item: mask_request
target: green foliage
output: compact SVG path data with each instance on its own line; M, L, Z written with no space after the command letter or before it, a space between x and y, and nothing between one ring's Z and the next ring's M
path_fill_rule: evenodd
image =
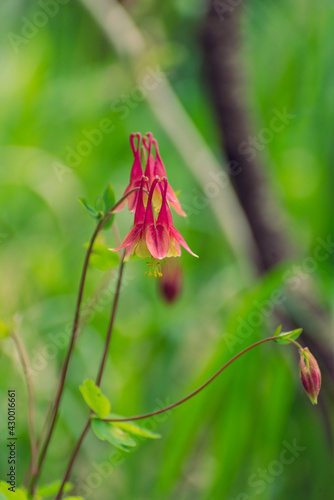
M61 480L57 480L47 485L42 486L38 488L37 492L40 497L46 498L56 496L60 488L62 482ZM67 482L64 487L64 491L65 493L70 491L73 489L73 485L71 483Z
M3 321L4 320L0 320L0 339L3 339L9 336L11 332L11 328L9 324L8 323Z
M131 434L141 436L152 439L157 439L161 438L161 435L152 432L138 425L131 421L126 421L128 422L113 422L114 425ZM108 418L123 418L120 416L115 414L111 414Z
M91 206L88 201L84 198L80 197L78 199L85 208L90 216L97 220L100 220L115 204L116 200L114 191L111 183L109 183L106 188L102 196L98 196L95 202L95 207ZM111 215L103 226L104 230L108 229L113 225L114 215Z
M334 20L333 1L321 0L317 9L312 2L266 1L243 2L241 55L236 63L246 76L245 92L240 94L251 114L249 146L256 155L255 160L264 166L272 194L284 212L284 227L297 255L293 262L284 262L284 269L258 276L251 251L245 243L243 256L231 246L210 205L226 195L234 175L217 180L209 177L204 192L171 139L144 98L160 93L160 86L140 96L132 69L143 69L142 85L146 79L146 68L155 69L158 64L166 72L182 106L218 161L222 158L220 135L204 81L198 28L204 21L203 1L176 0L169 2L127 2L127 12L149 41L149 49L136 65L119 55L81 2L48 2L60 6L57 13L29 39L28 35L47 12L40 1L0 1L1 58L0 115L0 259L1 265L0 318L22 312L22 336L33 366L39 429L64 352L84 255L82 243L88 240L93 226L75 198L83 192L93 207L97 192L102 194L110 178L118 200L128 183L133 157L129 145L130 132L151 130L159 140L159 147L173 190L182 190L181 203L187 207L188 218L173 216L175 225L201 259L190 259L184 251L180 260L184 269L184 289L179 301L169 308L161 302L155 282L144 277L145 261L134 259L127 263L111 351L103 387L125 414L138 414L174 402L211 376L225 361L252 342L270 336L276 325L272 307L288 308L299 326L307 325L315 342L330 346L332 332L317 327L316 314L308 308L302 309L291 299L305 288L311 289L334 318L333 254L315 253L319 238L325 241L333 232L333 166L334 66L331 61ZM331 453L321 411L308 405L300 383L294 349L281 348L272 342L255 349L232 366L206 390L173 412L150 419L150 430L161 429L165 438L138 448L133 456L88 438L74 469L74 478L84 482L89 473L96 473L93 464L108 461L112 452L125 456L98 488L89 489L88 499L144 499L221 500L252 499L317 500L332 497ZM95 306L76 345L56 435L42 476L45 483L63 477L65 455L70 453L78 437L78 424L87 416L77 386L86 378L95 378L110 307L98 291ZM17 388L20 410L17 414L20 450L17 481L20 487L30 458L26 408L26 391L20 370L13 369L13 344L5 341L0 366L0 401L5 405L7 388ZM271 464L279 460L284 440L294 443L307 448L277 476L271 474ZM86 136L106 118L113 122L114 131L94 144ZM85 306L107 276L90 270L85 291ZM126 235L134 219L126 208L116 216L121 238ZM276 113L285 111L295 116L287 125L276 120L277 134L270 127ZM241 228L232 204L226 215L230 227ZM8 37L11 32L26 38L15 52ZM6 475L7 446L0 446L0 470ZM262 494L248 483L253 476L266 484ZM108 248L117 246L111 231L103 232ZM6 438L5 415L1 413L1 443ZM89 155L79 154L82 140L88 144ZM334 415L334 401L326 407L328 415ZM174 131L179 142L180 126L174 122ZM258 471L264 471L268 480L258 476Z
M108 183L108 184L104 192L102 200L103 200L104 206L104 211L106 212L108 211L115 205L116 201L115 194L111 183ZM114 217L114 215L111 215L108 221L103 227L103 229L107 229L111 227L113 223Z
M296 329L292 331L284 333L280 333L280 328L282 327L279 327L274 334L275 338L276 336L275 342L279 344L287 344L291 343L291 340L297 340L298 338L301 334L303 330L304 329Z
M90 258L90 264L94 267L102 271L106 271L113 267L117 267L120 261L119 256L117 252L113 252L108 248L104 245L100 243L94 243L94 244Z
M81 197L77 198L87 211L89 215L95 219L100 219L102 214L103 213L99 211L95 208L90 205L87 200Z
M88 379L84 381L84 385L79 387L80 391L85 401L91 410L93 410L99 417L104 418L109 414L111 405L108 399L102 393L100 388L96 386L92 380Z
M76 496L73 496L69 497L64 497L64 500L84 500L83 497Z
M92 427L95 434L99 439L103 441L107 441L116 447L128 453L131 449L137 445L136 441L133 440L130 435L110 422L106 422L98 419L92 419Z
M24 489L16 488L15 492L12 492L8 490L9 485L8 484L4 482L0 482L0 500L28 500L28 496L25 490Z
M131 436L153 439L159 439L161 436L130 421L128 422L107 422L96 418L92 418L92 427L95 434L99 439L104 441L106 440L118 448L122 449L124 451L129 452L132 447L136 446L136 441ZM112 414L107 417L110 418L122 418L120 415Z

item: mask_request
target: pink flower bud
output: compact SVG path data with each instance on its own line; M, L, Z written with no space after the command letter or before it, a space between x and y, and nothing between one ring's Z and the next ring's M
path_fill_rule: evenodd
M183 283L183 274L181 265L177 258L172 258L163 263L161 269L162 275L159 281L159 288L162 296L164 300L168 303L172 303L176 301L179 297L182 291Z
M300 356L299 368L301 380L305 390L310 399L313 404L317 404L317 398L320 390L321 384L321 373L317 362L314 356L310 352L307 347L299 350Z

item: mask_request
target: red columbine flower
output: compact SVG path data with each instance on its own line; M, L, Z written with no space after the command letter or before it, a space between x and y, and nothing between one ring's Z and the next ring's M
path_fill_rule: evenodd
M181 255L181 249L180 245L184 247L192 256L199 257L193 253L180 233L176 229L173 224L172 216L167 202L168 182L165 177L163 181L165 185L164 187L160 211L157 219L156 224L152 223L153 212L152 207L148 201L146 212L149 213L150 224L146 226L146 240L147 246L152 256L158 259L162 259L166 257L175 257ZM152 196L152 192L155 188L158 180L155 180L151 187L149 200Z
M130 182L125 191L123 196L133 189L139 187L143 176L143 172L141 164L140 151L141 133L135 133L130 135L130 143L134 156L134 160L130 175ZM131 212L135 211L137 203L139 196L137 191L128 196L127 200L128 202L129 209ZM126 205L126 200L118 206L113 212L118 212ZM137 148L135 145L134 139L137 138Z
M125 256L124 260L129 260L131 255L137 255L144 258L150 256L147 247L145 240L145 219L146 213L143 198L144 186L147 181L146 177L142 176L140 187L140 189L138 192L138 197L134 219L134 224L132 228L124 239L121 245L117 248L111 251L117 251L123 248L127 249L126 250Z
M317 404L317 398L320 390L321 384L321 373L318 364L316 360L307 347L299 350L300 356L299 368L301 380L305 390L310 399L313 404Z
M143 143L146 148L148 152L148 158L145 173L149 180L149 188L153 182L156 177L163 178L167 178L166 171L159 152L157 140L152 137L154 136L150 133L145 134L148 138L148 145L144 136ZM182 209L179 201L174 191L170 185L168 185L167 195L167 199L170 204L178 214L182 216L186 216L186 213ZM162 187L157 185L156 192L153 197L153 201L154 207L160 207L161 203L162 195ZM151 151L152 144L154 144L156 153L156 157L154 161Z
M144 176L142 170L140 156L140 144L141 138L140 134L131 134L130 139L131 146L135 157L130 177L130 183L126 189L124 194L128 193L131 189L139 187L138 191L129 195L129 207L131 211L135 210L134 225L118 248L113 251L125 248L125 260L129 259L132 254L144 258L151 257L153 261L148 264L153 267L148 275L161 276L161 261L167 257L176 257L181 255L181 245L193 256L198 257L191 250L181 235L174 226L169 204L170 203L180 215L186 215L182 210L174 192L168 183L164 166L159 154L157 142L150 133L147 133L148 143L143 137L143 143L148 152L147 162ZM157 154L155 160L151 151L153 143ZM134 143L135 136L138 141L136 147ZM125 202L117 209L119 210L124 206Z

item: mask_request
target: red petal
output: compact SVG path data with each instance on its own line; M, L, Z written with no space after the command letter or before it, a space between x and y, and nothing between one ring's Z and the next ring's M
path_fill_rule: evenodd
M165 258L167 256L170 244L170 238L167 229L162 225L158 223L156 227L152 224L147 228L146 235L146 243L149 250L152 256L158 260Z
M134 244L134 243L140 236L142 232L143 228L143 224L140 224L136 225L132 228L131 229L124 239L122 243L118 248L114 249L111 250L113 251L117 251L123 248L125 248L129 246Z
M170 235L176 239L179 243L181 245L192 255L198 258L198 256L194 253L192 251L189 247L180 233L179 233L175 227L170 227Z

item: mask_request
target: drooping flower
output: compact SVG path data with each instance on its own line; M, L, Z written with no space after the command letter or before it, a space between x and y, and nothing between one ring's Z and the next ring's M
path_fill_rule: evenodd
M148 152L148 158L147 165L145 170L145 174L149 180L149 186L151 186L153 181L156 177L163 178L167 178L166 171L162 160L160 155L157 141L152 137L154 136L150 133L145 134L148 138L148 144L145 137L143 139L143 143L146 148ZM181 205L172 187L168 183L167 199L170 204L178 214L185 217L186 213L182 210ZM160 206L162 197L162 186L158 186L154 195L153 200L154 206ZM151 151L152 144L154 144L155 150L155 161Z
M149 132L143 140L143 146L147 151L147 160L144 175L141 165L140 146L141 138L140 134L131 134L130 141L135 160L132 167L129 184L124 194L135 188L139 189L130 195L129 205L130 211L135 211L133 227L126 236L120 246L112 251L120 250L125 247L125 261L133 255L144 258L152 259L148 264L152 269L145 274L156 276L161 276L161 265L163 260L168 257L177 257L181 255L181 245L192 255L197 257L189 247L182 236L174 226L169 204L181 215L186 215L182 210L175 194L168 182L165 169L160 156L157 143ZM152 153L152 145L155 146L156 158ZM134 141L135 137L138 141L136 147ZM124 206L125 201L118 210Z
M143 199L144 186L147 181L146 177L142 176L140 187L138 193L138 197L134 219L134 225L124 239L122 243L119 247L115 249L110 249L113 251L117 251L123 248L126 249L124 261L128 261L131 255L136 255L144 258L150 256L145 240L145 222L146 212Z
M180 296L182 292L183 284L183 274L181 264L179 259L173 258L169 258L162 264L161 269L162 276L159 282L159 287L160 293L165 302L171 304L177 301Z
M313 404L317 404L317 398L320 391L321 385L321 374L320 369L316 360L307 347L299 350L300 356L299 368L301 380L304 388L312 403Z
M133 189L139 187L141 184L143 172L141 164L140 151L141 133L134 133L130 135L130 143L132 151L134 156L134 160L130 175L130 181L123 195L123 196ZM138 191L129 195L113 212L119 212L125 205L127 200L129 209L131 212L135 211L139 195ZM137 147L135 144L134 138L137 138Z
M167 200L168 186L168 182L166 178L163 178L164 186L160 211L155 224L152 223L151 212L153 216L152 208L148 203L146 211L147 213L149 210L150 223L146 229L146 240L147 246L152 256L158 259L161 259L165 257L175 257L181 255L181 245L193 256L198 257L189 247L182 236L173 225L173 220ZM155 188L156 184L155 180L151 187L151 191Z

